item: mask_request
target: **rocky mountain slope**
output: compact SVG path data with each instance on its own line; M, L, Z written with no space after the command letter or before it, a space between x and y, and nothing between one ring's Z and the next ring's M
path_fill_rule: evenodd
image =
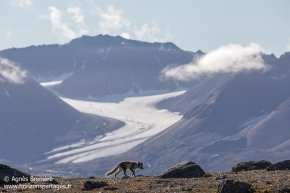
M222 170L226 170L232 163L248 159L254 160L258 157L273 161L277 161L288 158L289 152L289 118L290 80L290 57L288 52L278 59L269 61L271 69L266 72L254 72L238 74L222 84L222 86L214 87L203 99L193 103L198 98L197 96L205 90L202 86L198 87L202 91L198 93L196 89L189 90L184 96L179 96L174 99L170 108L185 112L183 119L162 133L147 141L139 147L137 147L123 157L137 157L142 160L145 160L155 167L150 168L153 173L155 169L171 163L178 158L195 159L202 163L205 168L213 171ZM169 104L168 100L158 105ZM186 104L192 104L189 108ZM179 108L185 106L185 110Z
M160 80L161 70L170 65L178 65L187 63L191 61L193 57L199 55L200 52L197 53L187 52L179 48L172 43L149 43L125 39L119 36L115 37L104 35L93 36L85 36L75 39L68 43L63 45L50 45L34 46L17 49L15 48L1 51L0 55L18 63L34 77L40 80L54 80L58 78L66 78L56 89L61 95L72 97L79 97L100 96L124 94L136 94L149 91L172 90L187 86L190 84L170 80L166 81Z
M61 145L76 143L83 139L89 139L105 132L111 131L123 125L121 122L114 120L80 113L34 81L27 76L20 77L22 71L8 60L1 58L0 62L0 101L1 105L0 112L0 129L1 133L0 138L0 142L1 162L11 162L23 165L28 162L37 161L42 157L44 153Z

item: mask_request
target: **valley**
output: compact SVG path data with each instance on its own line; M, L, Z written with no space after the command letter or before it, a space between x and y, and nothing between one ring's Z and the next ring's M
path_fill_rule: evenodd
M58 159L56 163L60 163L64 164L69 162L76 163L90 161L99 158L122 154L152 137L158 134L178 121L183 117L178 113L173 113L165 109L161 110L155 108L153 104L165 99L183 94L186 91L179 91L170 93L149 96L131 97L126 98L120 102L117 103L76 100L65 98L60 98L65 102L81 112L91 114L117 119L125 123L124 126L111 132L106 133L102 135L97 136L92 140L87 141L84 138L80 143L57 148L47 153L49 159Z

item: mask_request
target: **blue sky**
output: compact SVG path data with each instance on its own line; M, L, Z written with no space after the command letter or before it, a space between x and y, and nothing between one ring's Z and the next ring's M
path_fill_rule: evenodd
M211 0L182 0L145 0L67 0L0 0L0 22L1 26L0 31L1 38L0 43L0 50L12 47L22 47L32 45L59 43L66 43L71 39L85 34L90 35L104 34L121 35L128 38L149 41L171 41L175 43L180 47L187 50L195 51L199 49L207 52L227 44L231 43L247 45L253 42L262 46L268 54L272 52L278 55L290 49L290 1L288 0Z

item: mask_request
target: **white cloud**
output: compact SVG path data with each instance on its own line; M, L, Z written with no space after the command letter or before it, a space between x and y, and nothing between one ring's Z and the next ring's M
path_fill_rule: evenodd
M90 33L89 32L84 21L84 16L83 16L81 8L76 6L70 5L69 6L65 12L53 6L48 7L49 12L49 16L48 18L55 32L63 42L64 41L70 40L82 35ZM64 16L69 16L67 20L64 19Z
M135 24L129 19L124 16L124 11L114 6L110 6L105 9L98 7L95 8L95 12L96 12L99 18L98 26L99 28L99 33L114 35L119 35L125 38L129 39L134 39L144 41L156 42L159 41L168 41L174 38L169 32L164 33L159 27L156 22L152 21L144 23L140 25Z
M286 47L287 51L290 51L290 39L289 37L287 43Z
M73 15L72 19L76 22L75 23L83 24L84 18L82 14L82 12L80 8L80 7L75 6L71 5L70 5L67 10L67 12L72 14Z
M10 5L26 9L27 8L31 7L32 5L32 0L10 0Z
M78 29L79 29L79 34L87 34L88 32L88 31L84 22L84 16L83 16L81 8L76 6L70 5L67 10L67 14L68 13L72 15L72 19L75 24L76 24Z
M123 16L123 10L115 8L114 6L110 6L105 10L100 9L102 8L97 8L97 12L100 19L99 24L99 26L101 33L112 34L119 33L120 35L120 31L126 28L130 27L131 23L127 18Z
M0 58L0 81L3 82L8 82L18 84L23 84L25 81L27 74L27 72L23 70L20 69L17 65L10 61L6 59L2 58Z
M11 40L12 39L14 34L13 33L12 31L6 31L6 36L8 40Z
M134 33L137 40L141 40L154 41L158 41L157 34L161 33L160 32L160 29L158 27L155 23L151 24L145 23L142 25L141 25L140 29L136 30Z
M100 33L115 35L121 35L122 37L136 39L138 40L154 42L159 41L166 41L171 40L173 36L169 33L168 32L164 33L162 31L155 22L151 21L151 22L144 23L138 27L127 18L124 15L124 11L113 6L109 6L107 9L103 10L102 8L98 7L96 9L97 13L99 17L99 21L98 25L99 27Z
M77 34L71 29L69 27L63 20L63 15L62 11L53 6L51 6L47 9L49 9L49 19L53 27L53 28L57 33L60 37L61 39L65 40L69 40L77 37Z
M135 39L145 41L155 42L160 41L170 41L173 37L169 32L164 33L159 27L156 22L151 21L140 25L134 25L129 19L124 16L124 11L114 6L108 6L105 10L99 7L95 7L92 13L97 14L97 18L98 30L94 33L99 33L113 35L119 35L125 38L130 39ZM65 41L73 39L82 35L89 34L89 33L81 7L70 4L65 11L52 6L48 7L49 13L48 19L52 26L54 31L62 41Z
M174 37L168 32L165 33L161 31L161 30L156 23L157 22L152 22L148 23L145 23L140 26L140 28L134 31L135 39L140 40L152 42L157 42L170 41Z
M130 33L126 32L124 32L119 35L122 37L128 39L132 38L131 37Z
M266 67L262 58L261 55L263 49L257 44L253 43L244 47L240 45L235 44L231 44L223 46L217 49L210 52L204 56L188 64L172 68L165 68L162 72L162 76L166 78L174 78L180 80L188 80L192 79L197 78L202 75L218 73L234 73L243 71L260 70L265 70Z

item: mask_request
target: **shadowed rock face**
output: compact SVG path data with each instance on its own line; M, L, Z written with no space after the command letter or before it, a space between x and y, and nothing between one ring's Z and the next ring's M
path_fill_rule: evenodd
M249 184L242 182L231 180L225 180L219 187L217 192L220 193L252 193L253 191L250 184Z
M65 103L57 97L34 81L29 79L24 84L17 84L0 81L0 99L1 103L0 114L0 145L1 159L6 161L25 163L26 161L39 160L45 152L49 151L61 145L77 142L83 138L91 139L97 135L121 126L121 122L107 120L103 118L89 115L84 115Z
M110 185L106 182L101 181L99 182L91 181L87 181L84 183L84 186L83 190L91 190L99 188L102 188L108 186Z
M237 164L232 167L232 171L235 172L245 171L254 170L259 170L268 169L266 168L272 165L269 161L263 160L259 161L255 161L243 162Z
M202 177L205 173L201 167L197 164L193 162L189 161L184 161L173 166L161 173L160 177L163 178L187 178Z
M6 165L0 164L0 186L11 183L17 183L11 179L14 178L20 178L23 180L18 182L20 183L23 182L28 182L30 181L29 176L30 178L30 175L22 172L16 169L10 167Z
M248 134L247 142L249 147L256 148L262 148L266 149L268 148L272 148L277 151L285 150L289 150L290 146L289 145L289 141L290 135L289 128L290 119L289 121L290 109L290 97L282 103L274 110L269 114L258 124L252 127Z
M273 164L267 168L268 171L279 170L290 170L290 160L287 160L283 161Z
M0 150L2 159L12 159L16 160L20 159L25 160L31 158L31 154L36 155L52 147L55 142L57 145L56 137L64 135L70 131L77 120L81 118L82 114L76 111L76 110L69 106L32 80L28 80L25 84L16 84L5 82L0 82L0 98L1 104L0 129L1 133L0 138Z

